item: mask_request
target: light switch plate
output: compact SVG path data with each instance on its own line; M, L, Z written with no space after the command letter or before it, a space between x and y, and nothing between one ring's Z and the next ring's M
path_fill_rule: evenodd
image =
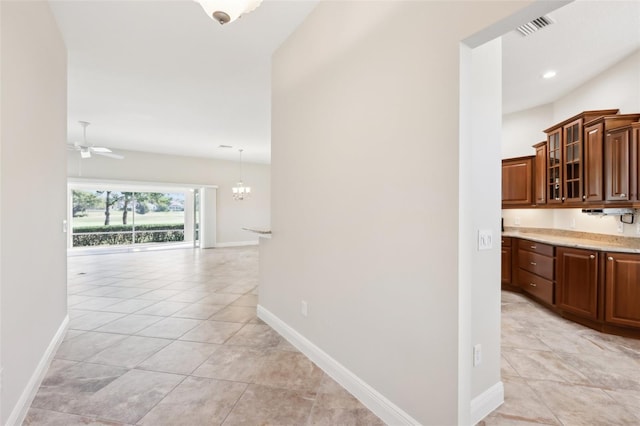
M478 250L489 250L493 247L493 243L492 230L488 229L490 230L479 230L478 233Z

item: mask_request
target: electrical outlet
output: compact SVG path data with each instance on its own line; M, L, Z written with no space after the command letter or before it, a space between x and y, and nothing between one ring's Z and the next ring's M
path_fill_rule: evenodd
M479 230L478 233L478 250L488 250L492 248L492 230Z
M570 228L573 229L577 228L576 227L576 220L575 218L571 218L570 224Z
M521 218L518 216L517 215L514 219L514 222L515 226L520 226L521 224Z
M620 233L624 233L624 223L619 221L617 224L617 232Z
M67 224L67 220L63 220L62 223L62 232L65 233L67 232L68 228Z
M474 367L480 365L482 361L482 349L481 344L475 344L473 348L473 365Z
M302 316L307 317L308 315L308 304L305 300L301 301L301 312Z

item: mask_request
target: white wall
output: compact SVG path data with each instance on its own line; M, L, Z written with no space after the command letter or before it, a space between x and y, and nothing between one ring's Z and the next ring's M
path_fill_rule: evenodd
M546 138L542 131L554 124L586 110L619 108L621 113L640 113L640 49L610 68L551 104L503 116L503 158L525 155L533 155L536 151L530 146ZM580 209L507 209L502 212L506 226L515 226L516 218L520 219L520 227L553 228L595 233L639 237L638 228L634 225L623 225L623 233L618 232L619 217L594 217L583 214ZM516 136L520 130L524 136L520 139Z
M548 104L529 109L524 111L503 115L502 140L502 158L509 158L534 155L536 150L532 146L537 143L546 140L546 134L542 131L550 126L554 121L552 104Z
M502 389L500 381L500 254L498 250L477 251L478 230L490 230L497 240L500 230L499 220L501 199L500 195L501 179L500 156L501 152L500 133L502 95L501 59L502 51L501 39L496 39L473 50L471 57L472 111L471 118L471 138L467 144L465 138L461 138L461 155L468 155L470 161L460 166L460 223L469 222L471 232L465 233L461 231L460 245L461 257L468 256L468 262L463 262L459 265L461 278L468 273L466 290L470 293L471 345L481 344L484 360L482 364L473 368L471 372L471 396L476 397L492 386L497 386ZM472 353L472 348L468 347L460 354L466 361Z
M235 201L232 196L232 188L239 178L239 162L119 150L117 152L125 156L124 160L117 160L96 156L80 161L78 152L70 151L68 155L68 176L96 179L108 179L185 184L217 185L217 244L230 244L257 240L256 235L240 228L246 227L270 228L270 166L261 164L243 163L242 180L252 188L252 196L242 201Z
M326 2L322 2L274 55L272 87L272 239L261 242L260 306L358 377L421 424L463 424L470 418L458 412L459 380L472 382L469 371L459 378L459 355L471 363L470 352L459 354L459 331L471 325L459 323L459 270L469 269L473 272L481 256L473 250L459 263L459 229L474 228L471 212L459 215L459 128L460 40L527 4L522 2L466 2L463 15L457 2ZM495 311L486 318L479 316L485 309L479 306L470 317L477 332L488 326L487 344L492 347L483 366L488 372L474 374L471 398L497 379L498 351L495 336L498 307L497 253L490 253L490 274L479 273L472 284L495 295L486 307ZM499 125L496 120L493 130L493 160L484 157L497 171L479 175L475 183L467 181L464 192L488 182L496 185L486 190L491 205L477 217L483 225L497 230L499 217ZM301 299L308 302L309 317L300 316ZM482 136L471 139L481 144ZM499 86L492 96L499 97Z
M49 351L53 349L66 319L66 237L62 230L62 222L66 217L66 49L47 2L13 2L1 1L1 67L1 136L0 199L3 207L0 225L1 231L1 327L2 393L0 397L2 416L0 424L13 424L21 421L22 409L29 406L33 385L37 388L40 374L47 364Z
M592 110L614 108L619 108L621 114L628 113L640 113L640 49L618 63L553 103L554 119L546 128L554 124L585 110Z

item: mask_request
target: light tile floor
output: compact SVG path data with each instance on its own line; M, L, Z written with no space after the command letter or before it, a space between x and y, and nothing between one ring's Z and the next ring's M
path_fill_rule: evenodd
M257 251L256 247L196 251L188 249L70 257L68 263L70 328L28 413L25 425L201 425L270 424L315 425L378 424L382 422L256 316L257 290ZM502 377L505 387L505 403L480 424L485 425L551 424L556 425L640 425L640 341L602 334L563 319L518 294L503 291L502 316Z
M207 250L186 249L68 257L69 329L29 410L24 425L218 425L288 424L293 425L376 425L382 422L302 354L256 317L258 252L256 247Z
M483 421L480 425L526 425L537 424L560 425L640 425L640 341L601 333L563 319L519 294L502 292L502 378L505 388L505 403Z

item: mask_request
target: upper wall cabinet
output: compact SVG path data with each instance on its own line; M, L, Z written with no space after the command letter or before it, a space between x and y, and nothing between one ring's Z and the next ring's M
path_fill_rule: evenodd
M534 145L536 155L503 160L503 208L556 207L580 208L585 207L640 207L640 114L619 114L617 109L585 111L545 130L547 140Z
M631 187L632 197L632 201L636 202L640 202L640 123L635 123L631 125L632 145L632 155L631 172L632 183Z
M502 202L503 208L522 207L530 207L534 204L533 199L533 156L514 158L502 161Z
M599 117L617 114L617 109L585 111L543 131L547 134L546 196L547 203L551 205L558 204L578 204L585 200L584 189L584 169L583 124Z
M546 171L547 167L546 163L547 155L547 144L546 140L534 145L536 152L534 162L534 200L536 205L542 205L546 204L546 191L547 187L546 176Z
M640 114L620 114L622 115L604 116L585 123L585 171L585 187L585 202L616 202L633 200L635 184L632 184L632 179L637 174L633 171L636 163L633 157L632 136L632 130L629 126L640 119Z

